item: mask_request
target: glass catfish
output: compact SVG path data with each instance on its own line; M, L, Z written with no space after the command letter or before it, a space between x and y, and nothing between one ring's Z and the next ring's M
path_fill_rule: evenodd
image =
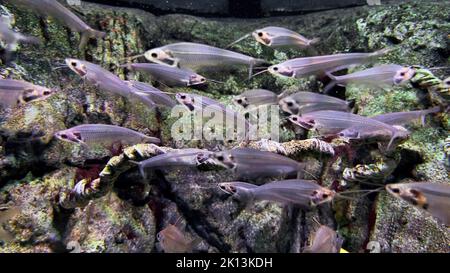
M50 16L69 27L72 31L81 33L81 39L79 47L80 49L84 49L88 42L92 38L105 38L106 33L99 31L95 30L89 26L82 20L67 8L55 0L9 0L11 3L20 5L28 8L42 15L46 16Z
M214 153L212 157L216 164L221 165L226 168L232 170L240 178L254 179L262 177L283 177L295 175L298 177L302 176L305 169L305 163L301 163L287 157L275 153L248 148L237 148Z
M374 137L374 134L379 134L388 135L389 140L388 149L389 150L394 140L404 135L404 130L367 117L361 116L346 112L327 110L324 111L318 111L304 114L300 116L296 115L291 115L288 119L292 122L307 130L314 130L323 136L338 136L336 135L355 138ZM341 132L347 130L345 134Z
M335 192L326 188L322 187L313 181L307 180L292 179L288 180L275 181L259 186L243 182L229 182L219 183L219 188L223 191L231 195L235 198L243 202L251 203L257 201L270 201L285 204L294 204L302 208L308 210L324 203L331 202L335 196Z
M352 107L353 101L348 102L334 97L311 92L296 92L280 100L279 104L282 110L293 115L325 110L346 111L350 111Z
M61 131L55 133L55 137L63 141L76 143L91 147L99 144L108 148L111 148L114 144L127 145L133 145L141 143L160 143L160 139L158 138L147 136L139 132L126 128L114 125L98 124L85 124L77 126Z
M146 59L152 62L183 68L187 68L196 71L206 68L213 69L215 68L221 70L231 66L244 65L249 68L249 78L252 74L253 68L257 65L267 63L264 60L255 58L239 53L211 46L203 44L184 42L176 43L149 50L144 55Z
M150 100L154 102L156 106L157 105L166 107L171 108L178 104L177 103L177 102L164 92L156 88L149 84L137 81L129 80L131 81L124 81L127 83L133 88L137 90L137 93L139 93L143 96L148 96Z
M285 47L293 47L306 48L318 43L320 40L319 38L309 39L306 38L300 34L286 28L280 27L270 26L264 28L255 30L251 34L256 41L266 46L274 48ZM250 36L250 34L247 34L227 46L229 47L241 41Z
M104 92L109 92L118 95L122 96L130 100L133 100L141 102L150 108L152 108L155 106L155 102L146 94L134 88L109 71L105 69L98 65L85 61L69 58L65 60L65 61L69 68L80 76L80 77Z
M189 70L179 68L165 65L158 64L144 63L132 63L121 66L123 67L127 67L128 69L145 73L151 75L151 77L157 81L162 83L170 87L187 87L204 84L207 82L206 78L196 73Z
M390 50L386 49L383 49L372 53L345 53L321 56L307 57L292 59L269 67L268 70L271 74L278 76L292 78L300 78L312 75L320 75L328 72L329 73L347 68L353 65L358 65L369 62L376 58L385 54Z
M187 148L189 149L184 149L171 151L158 155L146 160L140 162L136 162L139 168L141 174L144 179L147 179L147 174L149 170L159 169L163 169L171 167L196 167L209 161L209 157L212 152L206 150L191 148Z
M425 123L425 117L429 114L437 113L441 111L441 107L437 106L429 109L423 110L412 111L398 112L383 114L377 115L370 118L390 125L397 125L402 126L406 124L416 120L420 120L423 126Z
M4 16L0 16L0 40L4 42L6 45L6 50L8 54L11 52L15 51L19 43L38 44L42 43L41 42L39 38L31 36L27 36L13 30L11 27L10 17Z
M321 225L314 233L312 237L311 244L304 249L302 253L339 253L343 242L343 238L339 238L338 234L334 230L327 226Z
M251 89L253 90L248 90L244 92L237 96L233 96L233 102L238 105L244 108L246 108L250 106L255 106L255 107L263 105L275 105L278 103L279 97L278 95L271 91L263 89Z
M411 67L406 67L398 65L392 64L388 64L386 65L382 65L349 74L341 76L335 76L330 73L326 73L332 81L325 87L323 93L328 93L335 85L344 86L351 84L366 85L370 86L383 87L395 85L399 85L403 84L411 79L415 74L415 69Z

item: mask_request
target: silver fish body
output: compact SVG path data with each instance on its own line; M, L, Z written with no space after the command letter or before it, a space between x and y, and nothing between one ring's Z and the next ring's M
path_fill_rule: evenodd
M183 42L166 45L165 46L147 51L144 55L146 59L152 62L168 65L177 66L181 68L188 68L196 71L203 68L226 68L227 66L244 65L249 67L249 74L251 75L254 66L266 62L263 60L257 59L243 54L203 44Z
M321 136L334 136L338 135L346 137L359 138L369 137L373 138L380 134L383 136L387 135L390 137L388 147L388 151L394 140L401 137L405 134L405 131L398 128L367 117L361 116L346 112L326 110L324 111L320 111L303 114L302 116L293 115L289 117L290 121L308 130L315 129Z
M406 183L390 184L386 185L386 189L390 194L411 204L429 213L438 219L448 227L450 226L450 184L446 183L444 184L440 183L422 182L416 182L412 183Z
M271 91L263 89L251 89L253 90L248 90L237 96L233 97L233 102L238 105L243 106L241 107L246 108L249 106L255 106L255 107L263 105L276 105L278 101L278 95Z
M282 110L291 114L301 114L323 110L348 111L350 110L350 103L346 101L330 96L320 94L311 92L297 92L284 98L279 101L279 104Z
M13 107L17 105L21 105L31 101L44 99L55 93L55 91L48 88L32 84L28 82L20 80L0 79L0 106L6 108Z
M212 157L216 164L224 166L226 168L230 169L240 178L254 179L262 177L285 177L291 175L297 175L303 171L304 171L304 164L284 156L270 152L263 151L247 148L237 148L233 149L214 153Z
M271 66L267 69L270 73L278 76L294 78L299 78L307 76L321 74L337 69L339 70L354 65L362 64L370 61L375 58L385 54L388 50L381 50L373 53L356 53L338 54L321 56L298 58L289 60L279 64Z
M99 89L104 92L109 92L118 95L122 96L130 100L134 100L139 101L151 108L155 107L155 102L147 95L134 88L114 74L98 65L85 61L69 58L65 60L68 67L89 83L93 85Z
M232 195L237 199L248 202L255 201L269 201L287 204L294 204L299 206L304 209L311 209L319 205L334 200L335 192L326 188L322 187L313 181L296 179L291 179L272 182L259 186L242 182L227 182L218 184L220 189Z
M371 117L372 119L377 120L386 124L393 125L404 125L415 120L421 120L422 124L425 124L425 119L426 115L434 113L437 113L442 110L441 109L438 105L438 107L434 107L429 109L415 111L399 112L383 114Z
M103 32L98 31L93 29L71 11L57 1L55 0L15 0L10 2L14 4L18 4L31 9L42 15L50 16L69 27L72 31L81 33L82 37L81 36L80 49L84 48L90 38L103 38L106 34Z
M126 128L118 126L101 124L85 124L61 131L55 133L55 137L60 140L85 145L90 147L95 145L110 146L116 144L127 145L133 145L141 143L160 143L159 139L154 137L150 137L136 131Z
M143 178L147 178L147 174L149 170L160 169L164 169L170 167L196 167L204 163L209 160L209 155L213 153L206 150L196 149L190 148L192 149L187 149L172 151L162 154L155 156L151 158L138 163L139 169L141 174Z
M291 46L303 48L308 47L317 43L320 39L308 39L298 33L288 29L280 27L266 27L261 29L256 30L251 34L258 42L267 46L275 48L280 47L286 47Z
M411 79L415 75L415 71L413 68L392 64L388 64L386 65L382 65L349 74L341 76L335 76L329 73L328 76L333 80L324 88L324 93L327 93L334 85L345 86L351 83L354 84L374 86L382 87L386 86L399 85L404 83Z
M173 87L186 87L204 84L207 82L206 78L192 71L175 67L160 64L142 63L134 63L126 65L129 69L142 72L149 74L156 80L168 86Z

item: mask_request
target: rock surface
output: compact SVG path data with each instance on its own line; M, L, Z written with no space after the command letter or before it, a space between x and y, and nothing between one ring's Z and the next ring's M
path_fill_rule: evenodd
M235 46L234 50L275 63L297 56L343 52L369 52L388 47L394 49L381 59L382 63L416 64L432 67L448 66L450 53L448 34L450 30L449 13L446 3L416 1L399 5L375 7L363 7L321 12L300 16L247 20L203 18L176 14L157 16L139 10L84 3L74 7L89 24L108 33L106 39L91 42L84 53L77 50L78 36L50 18L43 19L28 11L9 5L5 6L15 17L15 27L21 31L44 39L45 47L21 46L15 62L0 66L0 75L60 89L59 93L44 101L32 102L23 107L13 109L2 122L0 161L0 204L11 203L21 208L21 213L3 226L16 239L0 245L1 252L63 252L70 245L79 245L79 250L87 252L156 252L161 250L156 243L156 234L175 218L181 218L187 234L202 241L194 251L221 252L299 252L307 243L314 226L313 218L336 229L344 238L344 248L351 252L365 252L368 243L379 245L382 252L448 252L450 233L432 217L385 193L373 194L355 201L341 200L313 211L305 212L290 206L261 202L246 207L218 190L215 183L231 179L231 174L225 171L174 170L154 173L150 182L142 181L136 169L120 174L110 195L94 200L86 207L67 210L60 208L57 201L60 191L69 189L82 178L96 178L113 153L107 150L87 151L78 146L53 139L53 132L84 123L107 123L124 126L162 139L164 145L176 148L189 145L203 147L208 144L199 142L175 143L170 137L170 127L174 120L167 111L156 112L118 97L103 93L84 83L72 72L64 69L52 70L67 57L85 58L99 64L124 78L151 81L148 77L139 73L133 74L119 66L126 57L142 53L147 49L178 41L191 41L224 47L232 41L263 25L279 25L298 31L308 37L319 37L323 41L310 51L274 50L262 46L249 39ZM286 143L291 157L309 162L310 168L327 186L342 181L345 168L382 161L397 162L394 172L389 172L384 182L427 181L450 183L444 159L444 142L448 135L448 129L440 117L431 117L425 127L411 125L412 136L397 148L394 160L389 161L372 146L365 146L357 151L352 159L342 155L331 167L326 168L331 156L319 153L304 151L292 143ZM431 103L425 91L406 86L392 90L381 90L359 87L348 87L345 97L356 100L357 113L368 115L430 107ZM223 85L212 84L205 90L191 90L180 88L175 91L196 92L230 104L231 96L249 88L264 88L280 92L284 90L320 90L324 85L313 78L297 80L284 80L265 75L246 83L245 71L234 71L230 74L212 73L208 77L223 81ZM289 127L282 124L281 143L295 138ZM444 79L443 70L437 70L435 74Z

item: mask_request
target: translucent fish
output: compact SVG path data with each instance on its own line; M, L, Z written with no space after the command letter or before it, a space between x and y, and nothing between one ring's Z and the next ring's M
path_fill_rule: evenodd
M72 70L89 83L93 85L102 91L106 93L111 93L122 96L130 100L138 101L144 104L150 108L152 108L155 106L155 102L148 96L138 91L114 74L98 65L85 61L69 58L65 60L65 61L68 66Z
M80 50L83 49L91 38L95 38L97 39L105 37L105 33L93 29L71 11L57 1L55 0L15 0L9 2L20 5L30 9L42 15L52 17L58 21L69 27L72 31L81 33L81 40L79 46Z
M238 105L244 107L242 108L246 108L251 105L251 106L272 105L276 105L279 99L278 95L271 91L263 89L251 89L253 90L248 90L237 96L233 96L233 102Z
M159 245L161 246L165 253L191 253L196 246L200 243L199 239L190 240L186 236L181 230L182 228L179 222L174 224L176 225L170 224L165 228L158 233L157 237Z
M236 148L234 149L213 153L212 158L216 164L224 166L226 168L233 170L236 175L240 178L254 179L262 177L285 177L291 175L298 175L303 173L305 167L304 163L301 163L287 157L275 153L247 148Z
M376 120L350 113L337 111L326 110L324 111L320 111L303 114L302 116L294 115L289 116L289 120L305 129L309 130L313 129L323 136L328 136L339 135L349 137L349 135L345 135L341 132L352 127L351 136L360 138L364 135L373 135L378 133L383 134L389 134L390 138L388 146L388 151L394 140L404 134L404 132L398 128L381 122Z
M278 102L282 110L291 114L302 114L317 111L324 110L347 111L351 110L352 102L348 102L337 98L325 95L315 93L311 92L297 92L289 96L285 97Z
M209 156L213 153L206 150L189 148L191 149L185 149L172 151L152 157L152 158L137 163L141 174L145 179L147 176L147 171L157 169L162 169L170 167L196 167L204 163L209 160Z
M149 74L156 80L168 86L173 87L186 87L204 84L207 82L206 78L196 73L189 70L179 68L165 65L158 64L142 63L130 63L132 64L122 65L132 70L143 72Z
M144 55L146 59L152 62L183 68L188 68L196 71L203 68L219 68L223 69L229 67L229 66L242 65L249 67L249 78L252 74L253 68L257 65L265 63L265 60L258 59L239 53L203 44L183 42L166 45L162 47L149 50Z
M441 107L437 106L439 107L436 107L424 110L413 111L399 112L383 114L371 117L372 119L377 120L386 124L393 125L404 125L411 122L415 120L421 120L423 126L425 123L425 119L426 115L434 113L437 113L441 111Z
M280 27L267 27L255 30L251 34L256 41L264 45L275 48L280 47L296 47L305 48L313 45L319 42L321 40L317 38L311 40L306 38L298 33L288 29ZM228 47L230 47L235 44L250 36L249 33L230 44Z
M334 230L322 224L315 232L312 238L312 242L310 246L306 247L303 251L303 253L339 253L342 245L343 241Z
M386 190L391 194L396 197L409 203L422 210L424 210L431 214L448 227L450 226L450 184L446 183L442 184L441 183L421 182L416 182L412 183L406 183L390 184L386 185Z
M304 48L311 46L319 42L320 38L308 39L298 33L285 28L279 27L267 27L265 28L256 30L251 34L258 42L267 46L275 48L280 47L295 46L299 47Z
M69 142L76 143L91 147L91 146L99 144L105 146L110 147L115 144L128 145L133 145L141 143L160 143L159 139L154 137L150 137L143 134L127 128L112 125L98 124L84 124L62 131L56 132L54 136L58 139Z
M313 181L296 179L291 179L272 182L259 186L243 182L231 182L219 183L219 188L225 192L232 195L237 199L244 202L265 201L269 201L287 204L294 204L304 209L311 209L321 204L332 201L335 195L335 192L326 188L322 187Z
M289 60L282 63L270 66L267 70L273 75L292 78L300 78L312 75L324 74L323 73L341 70L349 67L353 65L358 65L369 62L374 59L385 54L390 50L386 49L383 49L372 53L349 53L320 56L299 58Z
M33 84L25 81L19 80L4 79L0 79L0 106L6 108L13 107L17 105L21 105L32 101L45 99L57 91L51 89Z
M332 80L324 89L323 93L328 93L335 85L344 86L351 83L352 84L365 85L381 87L387 86L398 85L402 84L410 80L415 74L415 69L411 67L406 67L398 65L392 64L382 65L349 74L341 76L335 76L329 73L327 74Z

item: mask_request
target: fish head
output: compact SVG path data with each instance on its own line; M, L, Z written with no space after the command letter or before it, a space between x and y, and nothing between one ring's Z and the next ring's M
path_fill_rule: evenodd
M307 130L310 130L314 128L315 127L315 123L314 119L309 118L300 116L298 115L291 115L289 118L290 121L295 124Z
M311 202L313 206L319 205L323 203L331 202L334 198L336 194L336 192L332 190L322 187L320 189L316 190L314 190L311 196Z
M49 89L44 87L40 87L36 86L36 88L32 88L24 90L19 100L19 104L24 103L25 103L36 100L44 99L50 96L56 92L56 90Z
M234 183L227 182L225 183L219 183L218 185L219 189L228 194L233 195L237 193L237 189L236 188L233 184Z
M414 76L416 72L414 68L415 67L409 66L411 67L404 67L398 71L396 73L393 80L394 82L394 84L398 85L403 84L408 81Z
M248 107L249 105L247 97L243 96L236 96L233 98L233 102L238 105L243 107L244 108Z
M71 58L66 58L65 61L69 68L79 75L79 76L84 77L88 72L88 70L86 65L83 61Z
M280 76L284 77L288 77L291 78L295 77L295 71L291 68L288 66L281 64L276 64L278 65L273 65L268 68L268 70L271 74Z
M283 111L291 114L295 114L299 112L299 108L300 108L297 102L293 99L289 97L287 97L280 100L279 103L280 106Z
M205 84L206 82L206 78L200 75L196 74L191 74L189 78L188 86L191 86Z
M198 152L196 155L196 161L198 165L203 164L209 161L210 159L210 157L211 153L209 152Z
M338 133L339 138L340 137L352 139L356 139L360 138L360 132L357 130L353 128L348 128Z
M190 111L194 111L195 107L194 108L195 98L186 93L177 93L175 96L176 100L181 104L187 107Z
M164 51L164 50L160 48L156 48L148 51L144 53L144 57L149 61L160 64L172 66L176 66L175 60L174 59L170 54L168 51Z
M77 143L84 143L84 142L80 133L74 130L70 129L67 130L59 131L54 134L55 137L60 140L68 142Z
M215 163L224 167L228 169L234 169L236 166L235 158L234 157L231 153L227 152L216 152L211 155L212 160L213 159Z
M427 199L423 193L422 193L417 189L412 188L412 187L407 184L389 184L384 188L392 195L408 202L415 206L420 207L424 209L428 209L428 204Z
M272 38L271 36L266 30L262 29L259 29L252 32L252 36L254 37L256 41L264 45L269 46L270 46L272 42Z

